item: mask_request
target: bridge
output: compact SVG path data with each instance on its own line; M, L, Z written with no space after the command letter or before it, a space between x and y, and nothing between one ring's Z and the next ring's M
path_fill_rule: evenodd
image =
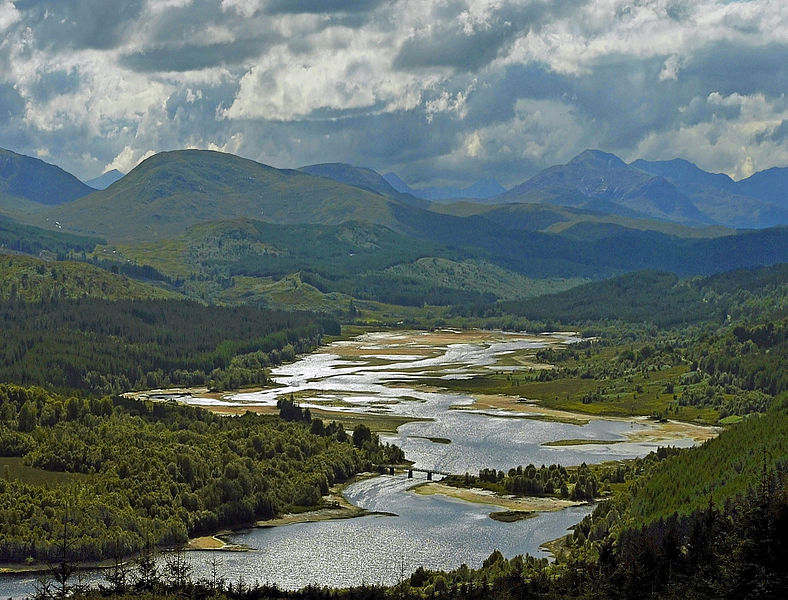
M431 481L434 474L440 475L445 477L451 475L451 473L435 469L429 469L410 466L404 467L401 465L379 465L378 467L383 473L388 472L389 475L395 475L395 468L399 468L404 470L407 469L409 479L414 477L414 473L426 473L426 477L428 481Z

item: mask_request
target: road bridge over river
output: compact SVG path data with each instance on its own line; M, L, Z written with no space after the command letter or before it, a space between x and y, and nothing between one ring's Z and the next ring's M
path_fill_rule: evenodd
M429 469L410 466L404 467L401 465L379 465L379 469L383 470L383 472L388 472L389 475L394 475L396 469L408 470L408 478L413 478L415 473L426 473L426 477L428 481L432 481L433 475L440 475L444 477L452 474L451 473L435 469Z

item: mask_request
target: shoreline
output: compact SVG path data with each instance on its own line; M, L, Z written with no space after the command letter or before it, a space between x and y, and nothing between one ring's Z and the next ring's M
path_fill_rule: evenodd
M354 505L342 495L342 491L347 487L357 482L372 478L381 474L372 472L364 472L356 475L347 481L331 487L328 495L323 497L321 505L301 512L287 513L268 520L259 520L248 526L239 528L238 531L254 528L263 528L280 527L295 524L347 519L373 515L388 516L396 516L395 514L368 510ZM223 539L233 534L232 530L223 530L213 534L189 539L184 549L191 551L242 552L250 549L242 545L233 544Z
M457 488L438 482L426 482L415 485L407 491L424 496L440 495L461 501L498 507L511 511L528 512L555 512L574 506L579 506L588 503L579 501L568 500L551 497L534 497L502 496L493 492L477 488Z
M455 410L477 411L482 410L501 410L525 418L543 419L580 425L584 425L597 420L624 422L648 426L647 428L625 433L627 439L617 440L588 440L587 444L634 442L660 443L689 439L696 443L701 443L717 437L723 428L711 425L701 425L683 421L669 420L661 422L644 415L628 417L593 415L544 407L536 401L526 401L510 396L473 394L474 403L456 407Z

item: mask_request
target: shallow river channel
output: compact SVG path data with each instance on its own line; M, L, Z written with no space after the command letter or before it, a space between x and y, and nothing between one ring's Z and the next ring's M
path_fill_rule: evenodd
M396 434L381 436L382 441L400 445L417 467L455 473L475 472L487 466L505 470L518 465L559 463L568 466L644 455L661 444L687 446L695 443L690 435L659 438L655 426L644 420L560 420L517 398L498 397L479 406L473 396L447 391L435 383L491 371L516 373L546 367L535 362L535 349L574 343L578 339L567 335L531 335L496 332L372 332L349 341L336 342L273 371L278 389L238 394L220 400L183 396L180 401L207 406L273 406L280 395L294 393L302 407L418 418L399 427ZM436 495L419 495L408 489L425 481L426 475L417 472L412 480L403 475L373 477L351 485L343 493L356 506L397 516L375 516L247 530L235 533L228 541L252 548L247 552L189 552L194 578L207 577L215 560L226 581L266 582L293 589L312 584L327 586L394 583L420 565L435 569L454 569L463 563L477 568L496 548L508 557L526 553L546 557L539 544L560 537L593 508L589 505L575 506L513 523L497 522L487 515L497 508ZM32 591L33 577L0 578L0 597L19 596ZM611 441L607 444L548 446L544 442L587 439Z

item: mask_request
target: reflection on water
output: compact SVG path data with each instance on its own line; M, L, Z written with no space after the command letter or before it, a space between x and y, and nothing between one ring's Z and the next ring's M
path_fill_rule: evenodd
M272 582L287 588L299 588L312 583L333 586L346 586L362 584L393 584L400 580L402 571L408 575L420 565L430 569L453 569L463 563L478 567L496 548L509 557L519 554L545 555L538 546L545 541L559 537L591 510L587 504L513 523L502 523L487 517L496 507L468 503L439 496L421 496L404 490L415 483L402 476L382 476L354 484L345 495L356 504L375 511L395 512L398 517L372 516L355 519L291 525L284 527L256 529L234 535L231 541L257 548L254 552L222 554L222 571L231 581L242 575L245 581ZM211 556L201 553L193 558L196 572L208 575Z
M451 409L471 405L473 397L424 387L418 383L423 377L458 378L497 368L511 370L513 366L497 364L515 352L576 340L570 337L527 336L485 332L470 340L465 333L456 344L446 332L369 333L351 341L340 342L272 371L279 388L210 401L185 397L180 400L202 404L275 405L278 396L297 392L303 406L327 407L325 402L340 401L343 405L332 410L393 414L428 419L401 426L396 434L382 439L401 446L416 466L457 473L475 472L484 467L503 469L531 463L572 465L645 455L654 445L628 442L606 445L547 447L540 444L557 439L627 440L626 433L648 425L595 419L584 426L523 418L501 411L477 412ZM322 586L392 583L421 565L433 569L453 569L464 563L476 568L496 548L508 557L526 553L540 556L539 544L560 537L592 509L586 505L511 523L503 523L487 518L493 508L438 496L420 496L406 490L415 483L401 476L383 476L353 484L345 492L350 501L369 510L397 513L396 517L378 516L250 530L234 534L232 541L255 549L244 553L191 553L195 578L210 577L210 561L219 556L222 576L228 581L267 582L294 589L314 582ZM17 597L33 592L34 577L0 578L0 597ZM449 438L450 444L432 443L429 438ZM693 442L686 440L674 443L687 446Z

